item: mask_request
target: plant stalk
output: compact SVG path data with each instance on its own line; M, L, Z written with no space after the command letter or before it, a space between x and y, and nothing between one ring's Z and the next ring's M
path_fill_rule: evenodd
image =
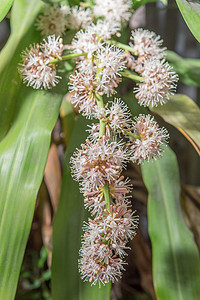
M137 75L127 70L125 71L118 72L124 77L129 78L135 81L143 82L141 81L143 81L143 77Z
M140 139L140 136L139 136L124 129L125 130L123 130L125 134L130 136L136 139Z
M64 61L75 58L82 56L86 56L88 54L84 52L82 53L74 53L62 56L62 60L61 60L58 58L53 59L48 63L52 64L57 63L63 61Z
M103 187L104 198L106 203L106 208L109 213L110 213L110 200L108 184L107 181ZM104 119L100 119L100 126L99 133L99 137L103 137L101 136L105 135L106 121ZM96 100L98 108L104 108L103 98L97 93L95 93Z
M134 54L135 54L135 50L130 46L116 41L114 40L106 40L107 43L117 46L117 47L129 52L133 53Z

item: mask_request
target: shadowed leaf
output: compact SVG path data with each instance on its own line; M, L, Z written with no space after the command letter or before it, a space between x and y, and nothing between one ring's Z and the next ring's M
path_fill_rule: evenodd
M187 95L175 94L177 95L171 96L171 98L165 105L151 108L152 111L160 115L164 120L177 128L191 143L199 154L200 154L199 150L200 146L200 110L193 100L186 96Z
M157 299L162 300L176 299L177 300L186 300L190 299L199 300L200 290L199 280L200 276L200 264L198 251L192 236L184 221L180 204L180 186L177 161L174 152L168 148L164 153L162 158L142 165L142 171L144 182L149 192L148 205L148 216L149 232L152 244L153 258L153 275L154 283Z

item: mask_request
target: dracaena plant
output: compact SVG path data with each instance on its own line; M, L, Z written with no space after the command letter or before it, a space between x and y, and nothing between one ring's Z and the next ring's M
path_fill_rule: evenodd
M133 119L126 104L120 98L114 98L118 86L125 76L137 81L137 85L134 91L140 105L147 106L155 106L166 102L175 90L178 77L165 60L165 50L162 46L162 40L153 32L140 28L132 32L130 45L118 43L114 37L120 35L120 30L123 25L131 16L131 1L117 0L119 1L97 1L93 9L74 6L71 10L68 6L52 5L46 5L44 12L37 18L36 27L43 35L48 35L41 44L32 45L22 53L22 61L19 67L24 83L36 89L49 89L54 87L58 84L61 77L57 75L56 69L59 62L73 58L75 59L75 67L68 83L72 101L75 107L87 118L98 120L89 129L89 137L74 154L71 159L72 178L80 182L80 190L83 194L86 208L91 212L93 218L84 224L84 234L80 251L79 269L83 279L88 280L93 284L113 282L121 276L124 269L127 242L134 237L138 222L138 217L131 208L129 197L131 186L128 179L124 179L121 173L129 160L139 164L159 157L164 150L164 146L169 137L166 129L160 128L156 121L149 115L140 115ZM65 45L61 37L67 28L79 29L72 40L71 44ZM104 103L108 96L110 101Z
M42 95L50 95L49 90L63 92L63 82L71 103L76 113L84 116L89 122L87 130L88 136L84 143L79 146L69 160L72 178L79 183L80 191L84 199L84 205L90 214L88 221L83 223L83 235L78 238L82 242L77 263L81 279L99 287L118 281L122 276L127 264L126 258L130 240L136 235L140 217L130 200L132 189L131 180L122 173L129 162L139 165L145 170L147 163L151 163L161 159L164 152L168 150L169 133L164 127L160 127L151 112L170 103L176 91L178 76L167 60L167 51L160 36L153 32L142 28L132 30L127 45L119 41L133 13L131 0L96 0L92 2L81 2L80 5L70 6L65 3L45 3L33 23L34 29L38 31L42 38L40 43L33 42L22 51L17 67L21 82L30 89L40 91ZM127 83L127 78L134 80L133 97L133 110L135 105L146 108L146 114L141 113L137 116L133 116L126 102L117 95L120 86ZM173 233L168 220L169 244L173 246ZM176 270L175 275L181 275L174 251L173 260ZM156 292L159 299L166 300L165 296L160 297L160 286ZM65 62L70 64L71 70L67 69ZM150 194L155 191L154 185L150 190ZM159 188L163 190L166 186L162 184ZM167 195L164 190L162 198ZM147 187L151 186L147 179ZM171 215L167 212L167 219ZM63 172L66 172L64 164Z

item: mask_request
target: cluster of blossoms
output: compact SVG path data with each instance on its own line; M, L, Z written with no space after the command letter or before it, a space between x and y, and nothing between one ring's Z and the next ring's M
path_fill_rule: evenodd
M36 22L36 28L40 31L42 35L46 36L54 34L57 35L62 36L68 28L78 30L81 28L85 28L92 20L92 13L90 9L89 8L85 9L81 7L75 6L71 8L69 6L56 4L50 5L51 4L46 4L44 8L43 12L38 18Z
M130 19L131 0L95 0L93 8L73 7L54 5L46 5L43 14L38 18L36 26L45 35L50 35L42 44L32 46L22 54L22 63L19 68L25 82L34 88L48 89L55 86L61 78L56 75L56 65L60 60L76 58L74 70L69 79L69 88L73 105L86 117L95 119L99 121L89 126L89 136L85 143L81 145L81 149L77 149L70 161L73 178L80 183L80 190L83 194L85 206L91 213L94 219L90 219L84 225L84 234L80 251L79 269L83 279L88 280L93 284L113 282L121 277L125 263L124 259L128 241L134 237L138 222L138 218L131 209L130 198L131 184L121 174L129 160L139 164L157 157L161 154L169 136L165 128L160 128L151 115L140 115L133 120L126 104L120 99L116 98L104 105L103 98L110 97L114 95L126 68L136 71L141 77L139 84L135 89L136 97L141 105L147 106L151 105L164 104L169 97L174 91L178 78L165 60L165 48L161 48L162 42L155 33L140 29L132 31L130 47L111 40L113 35L117 35L123 23ZM69 27L79 31L75 35L70 45L64 45L60 37ZM64 50L71 52L62 57ZM96 16L104 19L95 20ZM126 50L131 48L131 53Z
M93 7L81 7L77 6L71 7L66 5L52 4L54 5L46 4L42 14L38 18L36 22L36 28L41 31L42 35L46 36L54 34L58 36L62 36L68 28L69 29L79 30L82 28L86 28L96 18L101 17L105 18L107 29L114 24L114 26L120 28L122 24L130 19L131 15L131 0L106 0L102 1L100 0L96 0Z
M140 28L132 32L131 40L134 42L129 45L133 47L134 53L137 57L135 61L135 71L142 75L143 80L142 81L135 90L136 94L136 97L141 105L148 106L157 106L160 102L160 104L164 104L174 92L176 88L176 84L178 80L178 76L176 74L165 60L165 52L166 48L161 48L163 42L160 38L160 36L156 36L156 34L147 30L144 30Z
M53 36L48 36L48 41L44 40L44 42L40 44L32 45L31 44L30 49L26 49L22 54L22 62L19 66L19 71L23 77L23 82L27 83L27 86L31 86L36 89L42 88L49 89L56 86L61 78L61 77L56 75L56 68L55 64L50 64L51 60L58 58L59 60L63 60L61 56L63 51L63 40L59 37L56 38L54 34Z
M76 68L73 73L70 77L70 81L69 86L71 92L72 98L72 102L79 110L85 117L91 118L97 116L99 113L98 107L96 101L96 93L100 94L101 96L104 95L110 96L116 92L115 89L120 81L120 73L125 67L124 55L124 51L119 49L112 45L106 44L101 44L96 52L91 50L94 47L90 47L90 51L90 55L85 58L78 60ZM89 41L87 46L88 48Z
M122 142L118 142L114 139L108 137L105 135L98 137L94 136L92 140L87 139L85 144L81 145L81 149L77 150L71 159L71 164L72 174L75 180L79 181L81 186L81 191L84 195L85 206L95 216L94 220L89 219L88 223L84 226L84 234L82 244L80 251L79 269L82 275L82 279L88 280L93 283L91 284L113 282L121 276L125 262L123 258L126 254L125 249L127 249L127 242L134 237L138 222L138 219L130 209L130 204L128 200L131 187L128 180L125 180L121 173L127 162L131 154Z

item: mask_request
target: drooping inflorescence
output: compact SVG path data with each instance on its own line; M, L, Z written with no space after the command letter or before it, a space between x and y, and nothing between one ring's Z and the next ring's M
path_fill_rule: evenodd
M135 96L141 106L155 106L165 103L175 91L178 78L176 74L165 60L165 50L162 46L162 40L155 33L140 28L132 32L130 46L124 45L112 39L114 35L120 36L119 32L124 23L128 21L131 15L131 0L95 0L93 7L72 7L56 4L46 5L42 15L38 17L36 24L37 29L41 31L42 35L49 35L41 44L33 45L22 53L22 60L19 69L25 83L36 89L49 89L57 85L61 77L56 74L56 65L59 61L76 58L73 71L69 78L68 85L72 103L80 114L81 113L87 118L98 120L88 128L89 136L81 148L76 150L70 161L72 177L80 183L80 190L83 194L85 207L89 210L93 218L84 224L84 232L80 251L79 268L82 278L94 284L103 284L117 280L121 277L126 264L125 260L127 244L134 236L138 223L138 218L131 209L130 194L132 187L128 178L121 174L129 161L140 164L153 159L157 159L162 153L169 137L167 130L159 127L156 121L149 115L140 115L133 119L128 107L120 98L109 99L117 92L117 88L128 68L138 74L129 72L127 77L138 80L137 86L134 88ZM73 37L70 45L63 45L63 40L59 37L71 29L77 31ZM104 100L109 97L105 105ZM64 56L63 51L68 51Z

